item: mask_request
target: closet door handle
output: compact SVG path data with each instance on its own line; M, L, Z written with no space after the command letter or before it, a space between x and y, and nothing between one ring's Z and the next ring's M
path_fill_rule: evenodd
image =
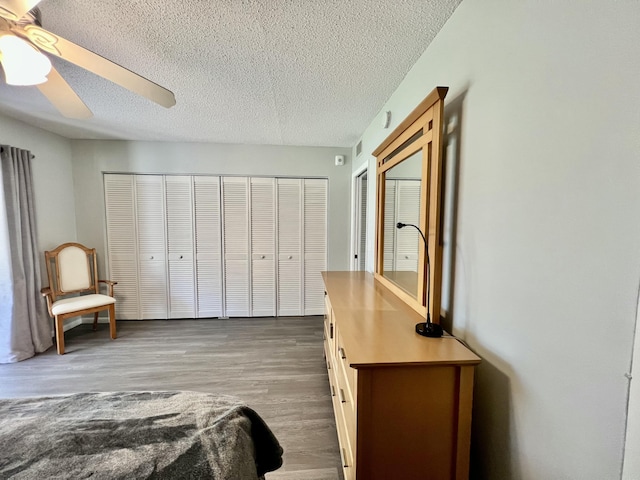
M292 259L292 256L288 256L288 259Z
M263 255L262 254L261 259L265 259L265 255Z
M341 387L340 392L340 397L341 403L347 403L346 400L345 394L343 389Z
M346 461L346 453L344 449L345 448L341 448L340 452L343 468L348 468L348 465Z
M150 259L153 260L154 258L153 254L151 257L150 255Z
M345 360L347 358L345 353L344 348L340 347L339 350L340 355L343 360Z
M331 395L334 396L335 396L335 388L332 384L331 386Z
M181 255L180 254L179 259L183 259L183 255Z

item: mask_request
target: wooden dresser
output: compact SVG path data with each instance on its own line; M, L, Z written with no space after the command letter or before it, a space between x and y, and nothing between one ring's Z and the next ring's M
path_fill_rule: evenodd
M452 337L426 338L415 334L414 325L424 319L373 278L371 274L363 272L324 272L325 294L325 338L324 347L345 480L410 479L467 479L469 472L469 452L474 369L481 359Z

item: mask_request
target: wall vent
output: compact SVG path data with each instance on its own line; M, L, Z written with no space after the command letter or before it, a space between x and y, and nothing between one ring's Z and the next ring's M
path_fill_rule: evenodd
M362 151L362 139L361 142L360 140L356 146L356 157L360 155Z

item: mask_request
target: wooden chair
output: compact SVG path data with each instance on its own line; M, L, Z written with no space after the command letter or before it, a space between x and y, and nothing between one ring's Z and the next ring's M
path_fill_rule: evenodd
M55 331L58 355L64 354L64 319L94 313L93 331L96 330L99 311L105 310L109 312L110 333L111 339L116 339L115 300L113 293L113 286L118 283L107 280L98 280L96 253L96 249L90 249L78 243L65 243L50 251L45 251L45 256L49 285L41 290L41 294L46 297L49 314L55 321ZM99 282L108 285L108 295L99 294ZM68 298L60 298L68 295L75 295Z

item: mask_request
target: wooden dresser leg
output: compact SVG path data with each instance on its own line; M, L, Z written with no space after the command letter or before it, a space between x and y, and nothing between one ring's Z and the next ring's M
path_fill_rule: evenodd
M64 319L60 317L56 316L55 321L56 339L57 351L59 355L63 355L65 350L64 339Z
M116 325L115 312L115 308L114 304L111 304L109 308L109 313L110 333L111 339L116 339Z

